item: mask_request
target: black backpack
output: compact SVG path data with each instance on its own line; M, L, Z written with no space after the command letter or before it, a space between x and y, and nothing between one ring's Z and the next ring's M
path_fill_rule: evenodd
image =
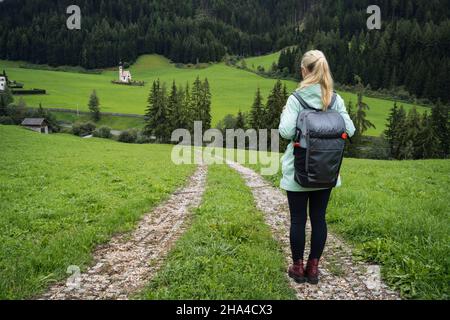
M348 137L346 131L345 122L343 118L337 111L332 109L336 101L336 93L333 93L332 101L327 111L318 110L313 108L307 104L297 91L292 94L304 109L299 114L297 121L297 127L296 136L294 140L295 172L295 181L304 187L311 188L332 188L336 186L343 158L345 142Z

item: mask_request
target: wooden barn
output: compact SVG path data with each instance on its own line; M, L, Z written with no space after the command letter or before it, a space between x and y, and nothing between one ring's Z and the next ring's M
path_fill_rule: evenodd
M37 132L44 134L49 134L48 124L44 118L25 118L21 124L22 126L34 131Z

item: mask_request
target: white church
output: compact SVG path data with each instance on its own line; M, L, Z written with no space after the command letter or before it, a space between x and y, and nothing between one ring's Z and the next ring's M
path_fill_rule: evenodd
M119 68L119 81L120 83L124 83L128 84L132 82L132 79L131 72L127 70L124 70L123 67L122 63L120 63Z

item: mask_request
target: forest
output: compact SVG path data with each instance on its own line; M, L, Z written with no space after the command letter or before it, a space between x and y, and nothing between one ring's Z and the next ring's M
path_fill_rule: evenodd
M302 11L301 1L268 1L264 0L238 2L230 0L201 1L197 0L182 1L172 0L165 1L151 0L80 0L75 2L81 9L81 30L67 30L66 25L66 8L75 1L63 0L21 0L15 1L7 0L0 4L0 58L14 60L24 60L36 63L47 63L51 65L78 65L88 68L99 68L117 65L119 60L132 62L140 55L146 53L157 53L168 57L177 62L201 62L218 61L227 53L243 55L256 55L285 47L294 41L293 23L295 19L286 20L285 13L290 12L295 5Z
M155 53L166 56L175 62L188 63L219 61L226 55L255 56L293 46L281 55L277 68L297 78L300 56L309 48L318 48L325 52L333 68L335 80L341 84L354 85L354 74L360 76L365 84L375 90L382 88L405 91L419 98L426 98L435 103L439 98L446 104L450 99L447 75L450 71L450 35L449 2L444 0L421 1L417 0L379 0L375 1L313 0L248 0L244 1L222 0L189 0L185 1L131 0L80 0L75 3L81 8L82 20L81 30L67 30L66 25L66 9L74 1L64 0L16 0L5 0L0 5L0 59L22 60L40 64L81 66L87 68L103 68L117 65L118 61L133 62L140 54ZM367 6L377 4L381 8L382 30L367 30Z
M356 85L354 74L358 75L369 88L376 90L381 88L390 89L395 92L405 91L419 98L425 98L435 102L439 99L445 102L450 102L450 92L448 84L448 75L450 71L450 59L448 55L450 47L449 1L342 1L324 0L310 10L302 23L302 31L296 42L297 47L284 51L281 55L277 68L299 79L301 55L310 48L317 48L325 52L332 68L335 80L342 84ZM380 5L382 17L382 29L378 31L365 29L367 16L365 9L371 4Z

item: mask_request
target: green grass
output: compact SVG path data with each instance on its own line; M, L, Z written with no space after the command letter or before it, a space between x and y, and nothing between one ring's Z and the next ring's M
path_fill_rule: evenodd
M179 84L192 83L197 76L209 79L212 95L212 108L213 126L227 114L235 114L239 111L249 111L253 102L256 88L260 87L266 99L276 80L264 78L255 73L228 66L222 63L214 64L207 68L199 69L177 68L164 57L156 55L145 55L140 57L131 68L134 79L147 81L146 87L134 87L115 85L109 82L117 77L117 71L106 70L100 75L27 69L19 68L20 62L0 61L0 70L5 69L12 80L24 83L26 88L41 88L47 90L48 95L30 96L23 97L29 105L35 107L42 102L43 106L49 108L62 108L86 110L89 96L93 89L97 90L100 99L102 111L138 114L144 114L147 106L147 100L151 82L159 77L169 85L174 79ZM368 119L374 122L378 128L369 130L367 134L372 135L378 135L383 131L388 114L393 105L392 101L370 98L364 98L371 108L368 114ZM246 59L249 69L252 64L271 64L279 53L265 56ZM356 94L340 92L345 100L356 102ZM297 83L290 81L285 81L289 91L293 91L297 87ZM413 105L404 104L408 111ZM420 112L426 109L422 107L418 107Z
M123 130L133 128L140 129L144 127L145 123L144 119L140 118L136 118L117 116L106 115L102 115L101 120L96 123L97 127L103 126L107 126L113 129L118 130ZM55 116L57 120L63 122L67 123L82 122L93 121L89 115L81 114L78 116L77 114L62 112L52 112Z
M146 87L132 87L112 84L110 81L116 78L118 71L107 71L99 75L26 69L18 68L19 64L14 64L10 62L0 61L0 70L4 67L11 79L25 83L26 88L39 88L46 89L48 94L44 96L24 96L25 101L31 106L36 106L41 102L46 108L62 108L73 109L86 110L89 96L93 89L96 89L100 100L102 111L138 114L145 114L151 82L159 78L169 86L174 79L179 84L192 83L198 75L203 79L207 77L211 85L212 99L212 111L213 123L218 123L227 113L236 114L240 110L245 111L250 109L256 89L259 86L263 92L270 92L276 80L263 78L251 72L244 71L221 64L216 64L204 69L193 69L177 68L163 57L155 55L147 55L139 58L135 65L131 67L133 77L137 80L143 80L147 82ZM294 89L295 83L288 83L290 89Z
M364 134L371 136L379 136L385 129L389 113L394 104L394 101L380 99L378 98L364 97L364 102L371 108L367 113L367 119L371 121L377 128L371 128ZM353 110L355 110L355 105L357 101L357 95L352 93L348 92L337 91L343 98L347 105L351 101L353 105ZM409 112L415 105L401 102L397 102L398 106L403 106L406 112ZM431 109L427 107L419 106L415 106L420 114L426 112L427 110L429 115L431 113Z
M284 260L279 246L272 237L269 228L264 222L262 214L255 209L252 195L238 174L225 165L215 165L210 167L206 192L201 206L195 211L191 228L178 241L162 269L149 285L139 296L144 299L294 299L295 295L291 289L285 276Z
M257 70L258 66L260 66L264 67L265 71L270 71L274 62L277 63L279 59L281 51L278 51L278 52L262 56L253 57L245 59L244 59L248 68L255 71Z
M356 247L355 253L363 259L381 264L383 276L389 285L400 291L404 298L434 299L449 299L450 277L449 273L450 261L450 198L448 192L450 181L450 160L400 161L382 161L351 159L345 159L342 168L343 187L334 189L328 212L328 220L333 230L342 235ZM277 186L281 177L281 171L278 175L265 177ZM251 167L258 170L260 165L252 165Z
M127 145L108 140L94 139L84 140L70 135L42 135L12 126L0 126L0 299L19 299L32 297L46 289L50 283L67 277L66 271L69 265L78 265L84 270L91 260L91 253L96 245L107 241L113 233L131 230L140 217L165 198L193 172L194 166L175 166L170 160L170 146L158 145Z

